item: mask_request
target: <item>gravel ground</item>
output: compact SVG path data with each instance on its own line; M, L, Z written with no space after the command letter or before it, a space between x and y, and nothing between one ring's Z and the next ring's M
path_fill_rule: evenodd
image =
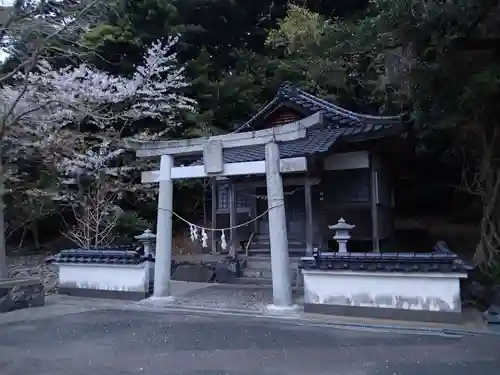
M172 289L171 292L176 298L168 305L198 308L219 309L232 309L259 312L264 311L266 306L273 303L273 293L271 287L266 287L249 285L227 284L207 284L203 287L191 290L187 290L183 288L183 281L176 284L171 284ZM302 299L303 291L293 291L294 302L298 304L303 303Z
M55 293L57 290L57 282L58 276L57 271L57 267L45 263L46 255L26 255L24 256L12 256L8 258L9 276L12 277L30 277L39 278L43 281L46 295Z

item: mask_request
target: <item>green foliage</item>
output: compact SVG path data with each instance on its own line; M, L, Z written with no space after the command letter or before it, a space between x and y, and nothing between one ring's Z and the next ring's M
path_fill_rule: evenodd
M493 264L485 270L484 275L485 276L487 280L487 284L495 286L500 286L500 263L497 263Z
M491 54L495 43L493 38L500 32L497 1L472 1L464 0L442 1L409 1L375 0L371 2L373 14L365 18L359 24L355 39L360 49L365 52L385 53L392 48L403 47L407 53L399 53L399 63L401 71L399 87L405 89L406 99L414 104L420 115L425 114L427 121L466 122L476 117L482 111L490 112L484 105L491 95L498 95L498 80L491 79L498 74L497 63ZM378 38L367 38L367 35L378 35Z
M381 111L387 110L410 109L416 117L427 116L419 121L429 124L440 122L454 123L458 118L464 120L493 95L498 94L498 66L491 58L483 55L478 61L468 53L468 49L474 41L498 35L498 10L493 7L496 2L456 0L452 1L394 0L372 0L368 9L360 18L327 19L318 14L298 6L290 6L287 17L279 23L279 29L270 32L267 43L274 48L281 48L285 57L281 62L282 67L291 66L294 70L307 72L308 80L318 86L319 92L324 86L326 91L336 93L341 101L348 102L353 100L362 108L377 108ZM486 49L490 51L494 44L492 39Z
M287 17L280 21L278 29L271 31L266 41L268 46L278 52L277 58L279 62L278 72L295 72L294 82L302 87L323 97L328 100L336 101L355 110L367 111L373 107L377 110L389 102L388 98L376 96L372 88L379 79L380 74L372 69L366 54L360 53L353 48L356 41L353 36L355 25L350 20L337 18L329 19L302 7L291 5L288 10ZM369 96L364 92L369 90Z
M202 51L198 59L192 61L189 67L192 75L196 77L193 82L193 88L197 93L200 110L199 122L207 125L207 131L214 133L231 130L238 127L238 125L247 120L262 106L265 100L271 96L270 86L278 87L274 81L269 78L271 65L268 59L253 52L244 50L236 50L231 54L237 57L237 62L228 70L216 72L214 67L209 64L208 51Z
M139 235L147 229L153 230L153 224L149 221L141 217L136 213L132 211L126 211L120 214L118 219L114 226L113 233L116 237L118 241L122 241L129 242L135 236Z
M91 48L93 52L92 61L100 68L116 74L130 74L134 71L134 67L141 62L145 48L158 39L163 39L182 30L175 27L177 12L171 1L149 0L117 0L110 2L108 10L102 16L102 21L93 26L83 38L83 43Z
M188 137L231 130L250 118L256 110L272 97L283 80L288 80L301 85L306 89L318 90L331 98L336 97L339 90L328 76L338 69L330 60L322 60L306 54L282 64L280 49L265 43L270 31L277 27L278 21L286 15L287 3L270 0L170 0L166 1L153 0L115 1L103 18L85 37L85 42L97 48L98 57L95 62L102 68L121 74L130 72L138 60L143 47L155 39L164 37L173 32L182 34L179 53L181 62L188 62L188 75L193 81L189 94L199 102L200 114L189 122L185 130L178 135ZM362 7L367 0L329 2L321 0L303 2L315 9L329 15L335 10L341 13L348 13ZM317 83L326 79L319 88ZM343 90L349 89L346 81ZM323 19L318 15L317 24Z

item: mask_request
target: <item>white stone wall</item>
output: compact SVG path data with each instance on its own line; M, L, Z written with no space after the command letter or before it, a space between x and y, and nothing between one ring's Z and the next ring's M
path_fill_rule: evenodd
M461 312L459 279L467 276L463 274L431 273L397 273L338 271L303 270L305 303L344 306L394 308L409 310L417 310L451 312Z
M145 264L131 265L85 264L77 264L59 263L59 281L58 286L61 288L74 288L113 291L146 292L148 287L148 272Z

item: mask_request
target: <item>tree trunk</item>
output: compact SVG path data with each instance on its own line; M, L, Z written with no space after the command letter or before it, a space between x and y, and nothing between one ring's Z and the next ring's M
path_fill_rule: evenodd
M484 183L484 196L482 199L483 210L482 217L480 224L480 238L475 255L475 261L480 267L486 270L493 266L499 262L500 250L500 230L499 226L500 218L500 201L499 197L500 181L500 170L492 166Z
M3 161L0 155L0 279L9 277L8 276L7 258L6 247L5 235L4 212L5 207L4 203L4 199L5 185L4 174Z
M480 196L483 209L480 225L480 238L476 250L474 258L476 264L481 268L486 270L498 264L500 259L500 166L498 166L500 141L500 132L497 126L490 131L482 131L481 138L482 145L480 162L477 177L475 193Z

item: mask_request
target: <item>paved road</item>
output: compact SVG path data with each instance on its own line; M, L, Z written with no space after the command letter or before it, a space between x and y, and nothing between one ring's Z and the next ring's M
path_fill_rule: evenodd
M173 375L321 375L472 375L490 375L500 373L500 337L487 336L459 338L359 331L338 330L277 322L266 322L239 317L211 317L191 316L175 313L111 310L96 310L41 317L21 322L0 323L0 375L126 375L130 374Z

